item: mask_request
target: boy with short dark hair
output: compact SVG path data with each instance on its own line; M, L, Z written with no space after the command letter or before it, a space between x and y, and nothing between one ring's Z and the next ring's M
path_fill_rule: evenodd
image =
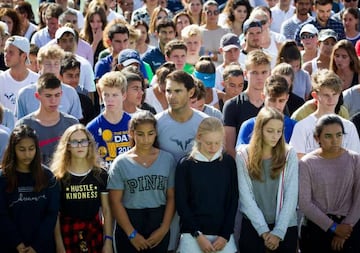
M78 120L72 116L61 112L58 109L62 95L62 89L60 80L52 73L46 73L41 75L37 83L35 97L40 103L40 107L34 112L22 118L16 122L16 125L25 124L31 127L37 132L42 156L42 162L47 165L50 164L51 159L60 138L67 128L72 125L78 123Z
M94 106L91 100L87 95L88 91L83 89L79 86L80 74L81 70L80 69L80 63L72 53L66 53L64 58L61 62L60 73L59 77L62 82L72 87L76 90L80 100L83 118L79 122L85 125L91 121L95 117Z
M146 62L151 66L153 73L156 73L156 71L165 61L165 46L167 43L175 38L175 26L174 22L170 19L165 18L157 22L156 28L156 32L158 36L158 38L159 46L150 50L150 51L145 54L142 60Z
M284 112L289 96L289 87L286 79L278 75L269 76L265 82L263 94L264 100L264 105L279 110L280 112ZM247 120L242 124L238 135L236 147L242 144L249 144L255 123L256 117ZM287 143L289 142L296 122L284 114L284 136Z
M172 40L165 45L165 57L166 61L170 61L175 63L176 69L181 70L183 70L191 75L194 70L194 66L190 65L191 64L186 64L187 47L185 43L181 40L174 39L176 40Z
M243 91L247 84L245 83L243 70L241 68L237 63L231 63L230 65L226 66L224 70L222 76L223 80L221 83L222 88L223 86L224 91L223 96L219 98L219 106L221 112L222 110L225 102L230 99L237 96Z

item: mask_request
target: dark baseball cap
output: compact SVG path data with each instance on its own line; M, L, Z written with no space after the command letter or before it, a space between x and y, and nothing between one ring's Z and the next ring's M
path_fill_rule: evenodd
M227 51L233 48L240 48L240 42L239 38L236 34L232 33L228 33L224 35L223 35L220 41L220 48L221 48L225 51Z
M338 39L338 37L335 31L331 29L323 29L321 30L320 31L318 37L318 41L324 41L329 38L334 38L336 42Z
M258 27L262 29L262 25L260 21L256 19L248 19L248 21L247 19L243 25L243 33L246 34L246 32L247 32L249 28L256 27Z

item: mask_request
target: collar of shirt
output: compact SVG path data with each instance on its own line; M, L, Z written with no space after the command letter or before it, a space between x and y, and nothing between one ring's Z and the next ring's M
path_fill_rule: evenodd
M199 161L206 162L211 162L219 158L222 154L222 147L219 151L214 154L214 156L210 159L209 159L203 155L203 154L198 151L195 151L194 156L195 159Z

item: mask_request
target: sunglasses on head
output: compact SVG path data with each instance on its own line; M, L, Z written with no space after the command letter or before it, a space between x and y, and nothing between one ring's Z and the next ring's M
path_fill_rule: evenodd
M313 34L303 34L302 36L301 34L301 39L304 39L302 40L307 39L311 39L315 37L317 35Z
M215 16L219 15L219 11L217 10L214 11L208 10L207 9L206 14L210 16L214 15Z

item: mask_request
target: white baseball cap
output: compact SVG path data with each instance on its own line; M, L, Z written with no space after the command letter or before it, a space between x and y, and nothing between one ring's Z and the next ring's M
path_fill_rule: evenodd
M29 56L30 50L30 43L28 39L24 37L15 35L8 38L5 43L5 47L12 45L16 47L27 55L26 64L30 64Z

